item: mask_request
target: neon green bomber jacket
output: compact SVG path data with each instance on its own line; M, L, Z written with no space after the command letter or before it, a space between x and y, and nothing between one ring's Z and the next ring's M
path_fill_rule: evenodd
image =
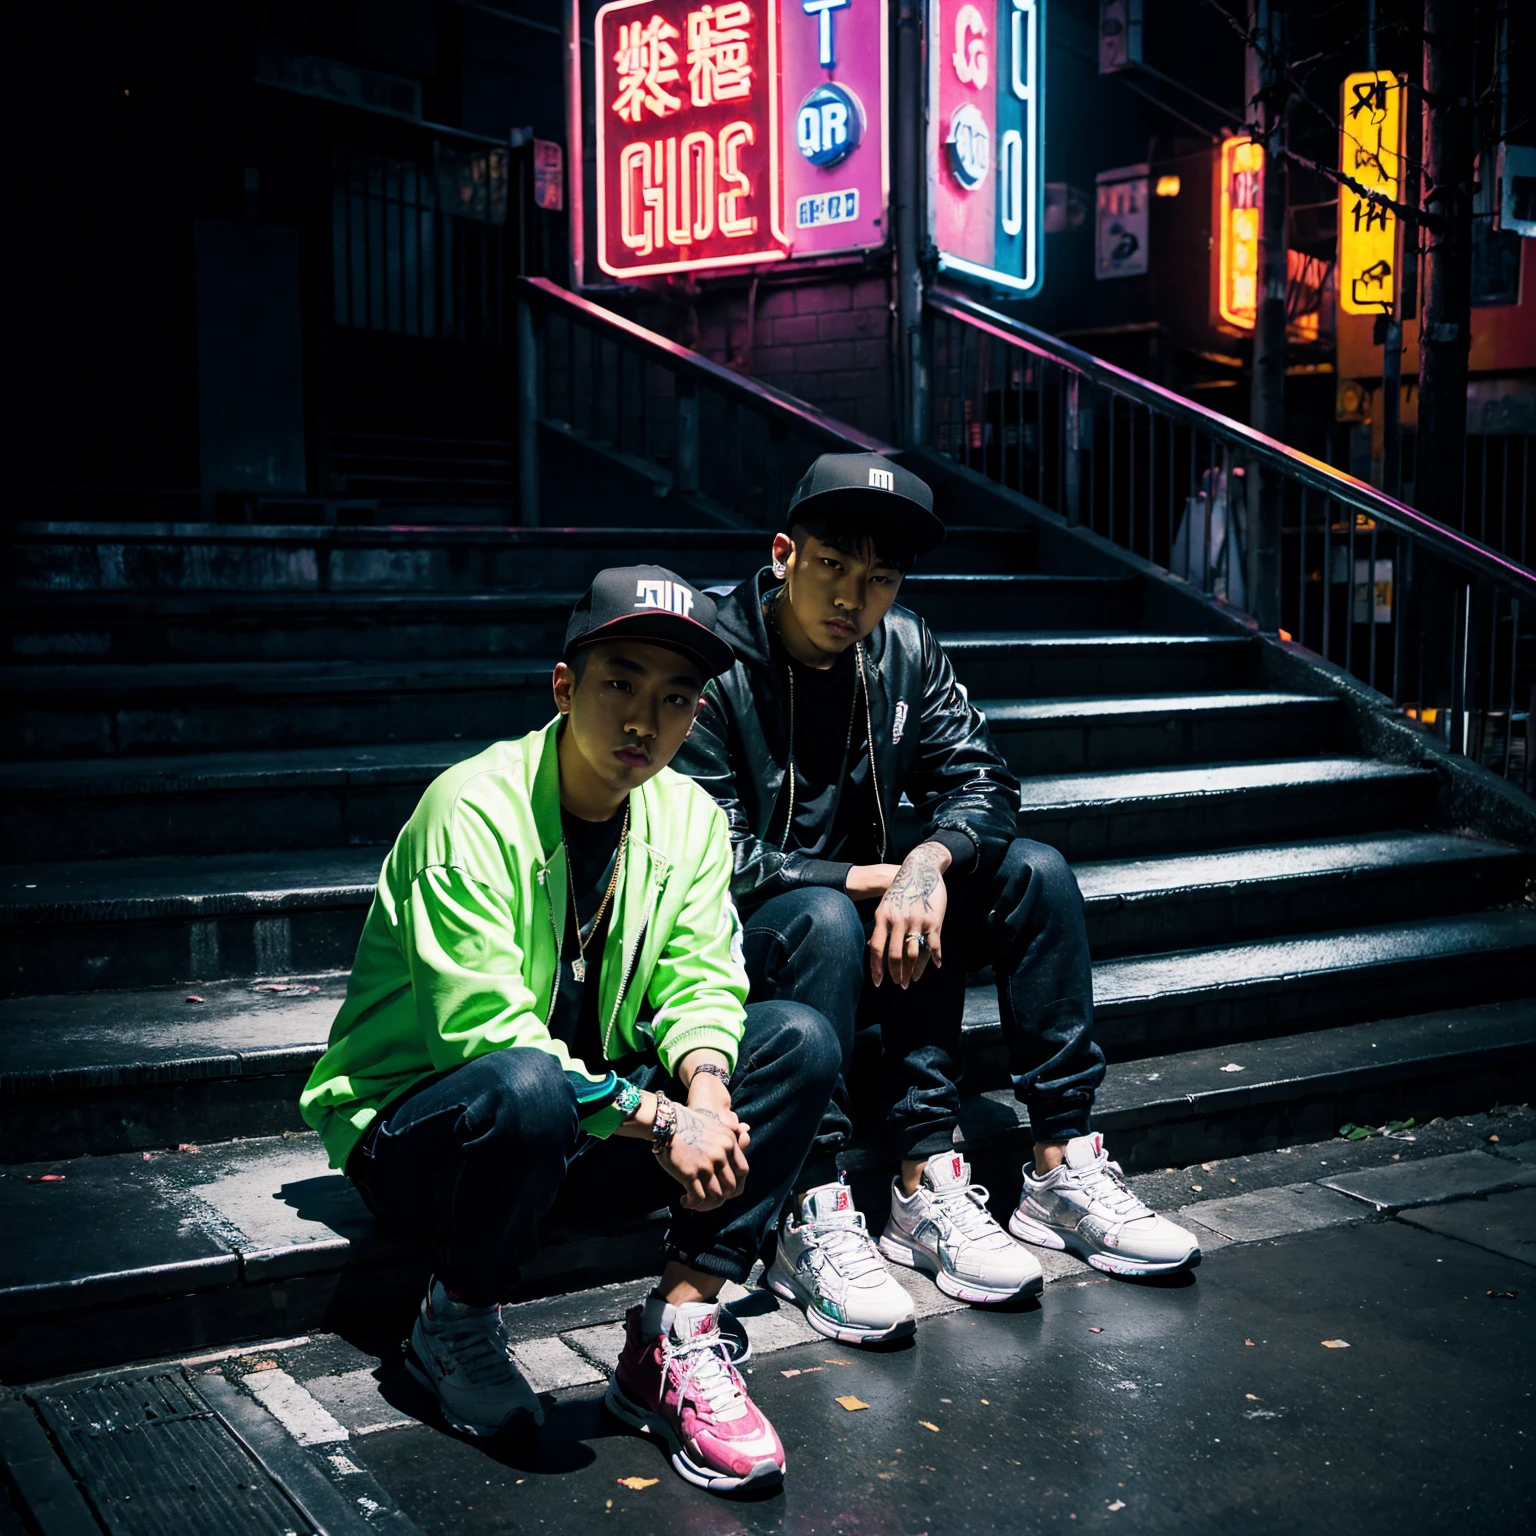
M333 1167L340 1167L382 1107L416 1082L510 1045L544 1050L559 1060L576 1095L582 1129L601 1138L621 1123L612 1103L619 1084L606 1063L583 1063L549 1034L569 894L559 804L557 719L541 731L495 745L444 773L430 785L383 865L340 1011L300 1100L302 1116L320 1134ZM744 1027L747 988L737 915L729 893L732 862L724 813L692 780L665 768L630 795L630 831L623 874L597 980L604 1058L616 1059L651 1043L668 1072L691 1050L711 1047L734 1064Z

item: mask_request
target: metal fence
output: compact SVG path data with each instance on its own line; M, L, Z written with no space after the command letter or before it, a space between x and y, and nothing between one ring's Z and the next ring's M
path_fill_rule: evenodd
M794 398L709 361L541 278L517 283L521 518L525 525L558 519L559 509L540 505L538 467L540 434L557 434L577 446L593 445L635 469L659 497L675 496L712 521L747 528L775 528L794 485L816 455L826 451L881 451L887 446L850 428L839 429Z
M1092 530L1239 610L1247 608L1246 510L1251 478L1258 472L1278 482L1283 505L1281 632L1377 689L1457 751L1528 787L1532 780L1530 719L1536 690L1536 577L1519 563L1312 458L958 294L937 290L928 299L932 445L942 454ZM1500 492L1517 478L1500 465Z

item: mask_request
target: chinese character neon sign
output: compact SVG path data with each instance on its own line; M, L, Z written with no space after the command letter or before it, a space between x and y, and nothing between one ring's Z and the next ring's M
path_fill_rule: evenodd
M1218 312L1222 321L1241 329L1253 329L1256 320L1261 210L1260 196L1263 149L1247 137L1233 137L1222 142L1219 171Z
M1379 70L1347 75L1342 87L1340 168L1352 180L1397 201L1401 184L1403 82L1396 76ZM1347 313L1377 315L1389 311L1395 299L1398 220L1390 208L1341 184L1339 211L1338 305Z
M619 278L781 260L789 253L782 228L777 0L615 0L599 9L595 20L598 262L604 272Z
M1233 137L1222 142L1218 174L1216 306L1221 323L1240 330L1253 330L1256 324L1262 212L1262 147L1247 137ZM1321 328L1321 310L1327 277L1326 262L1295 249L1287 249L1287 334L1296 341L1317 341Z
M975 277L1024 297L1037 292L1043 279L1043 116L1046 0L929 0L929 188L930 229L942 269Z

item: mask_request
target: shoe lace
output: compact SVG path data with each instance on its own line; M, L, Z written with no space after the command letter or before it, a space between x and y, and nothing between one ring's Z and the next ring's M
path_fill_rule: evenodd
M966 1240L991 1247L1012 1246L1012 1240L1003 1231L987 1208L990 1192L984 1185L969 1184L945 1188L934 1194L934 1208L945 1224L947 1231L957 1233Z
M515 1368L510 1342L498 1312L475 1315L445 1322L441 1328L441 1336L451 1349L454 1358L471 1386L480 1386L502 1380Z
M736 1373L729 1363L725 1341L716 1333L686 1340L664 1339L664 1362L667 1372L676 1366L679 1395L688 1392L704 1401L712 1418L719 1423L741 1418L748 1411L745 1395Z
M852 1222L814 1228L808 1235L816 1248L827 1257L840 1274L850 1280L857 1280L877 1271L883 1271L884 1264L868 1231L864 1215L859 1211Z
M1103 1205L1122 1222L1135 1220L1153 1214L1129 1187L1120 1166L1106 1159L1085 1171L1077 1172L1076 1177L1081 1186L1094 1201Z

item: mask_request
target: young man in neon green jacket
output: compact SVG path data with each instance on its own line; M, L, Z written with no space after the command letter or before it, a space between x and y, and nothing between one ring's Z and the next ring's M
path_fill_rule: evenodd
M724 1492L782 1477L783 1448L738 1376L719 1331L718 1292L726 1279L744 1281L815 1135L839 1069L840 1047L825 1017L800 1003L773 1001L747 1007L739 923L729 895L731 857L723 814L707 794L666 766L690 730L704 682L733 663L709 598L657 566L604 571L574 611L553 688L559 717L543 730L493 747L444 774L429 788L384 864L341 1011L300 1103L306 1119L379 1217L417 1229L431 1250L435 1272L413 1330L407 1364L456 1428L481 1436L542 1423L542 1408L513 1361L498 1307L535 1248L536 1224L556 1203L616 1226L673 1201L663 1277L648 1301L628 1314L626 1343L605 1402L620 1419L663 1438L684 1478Z

